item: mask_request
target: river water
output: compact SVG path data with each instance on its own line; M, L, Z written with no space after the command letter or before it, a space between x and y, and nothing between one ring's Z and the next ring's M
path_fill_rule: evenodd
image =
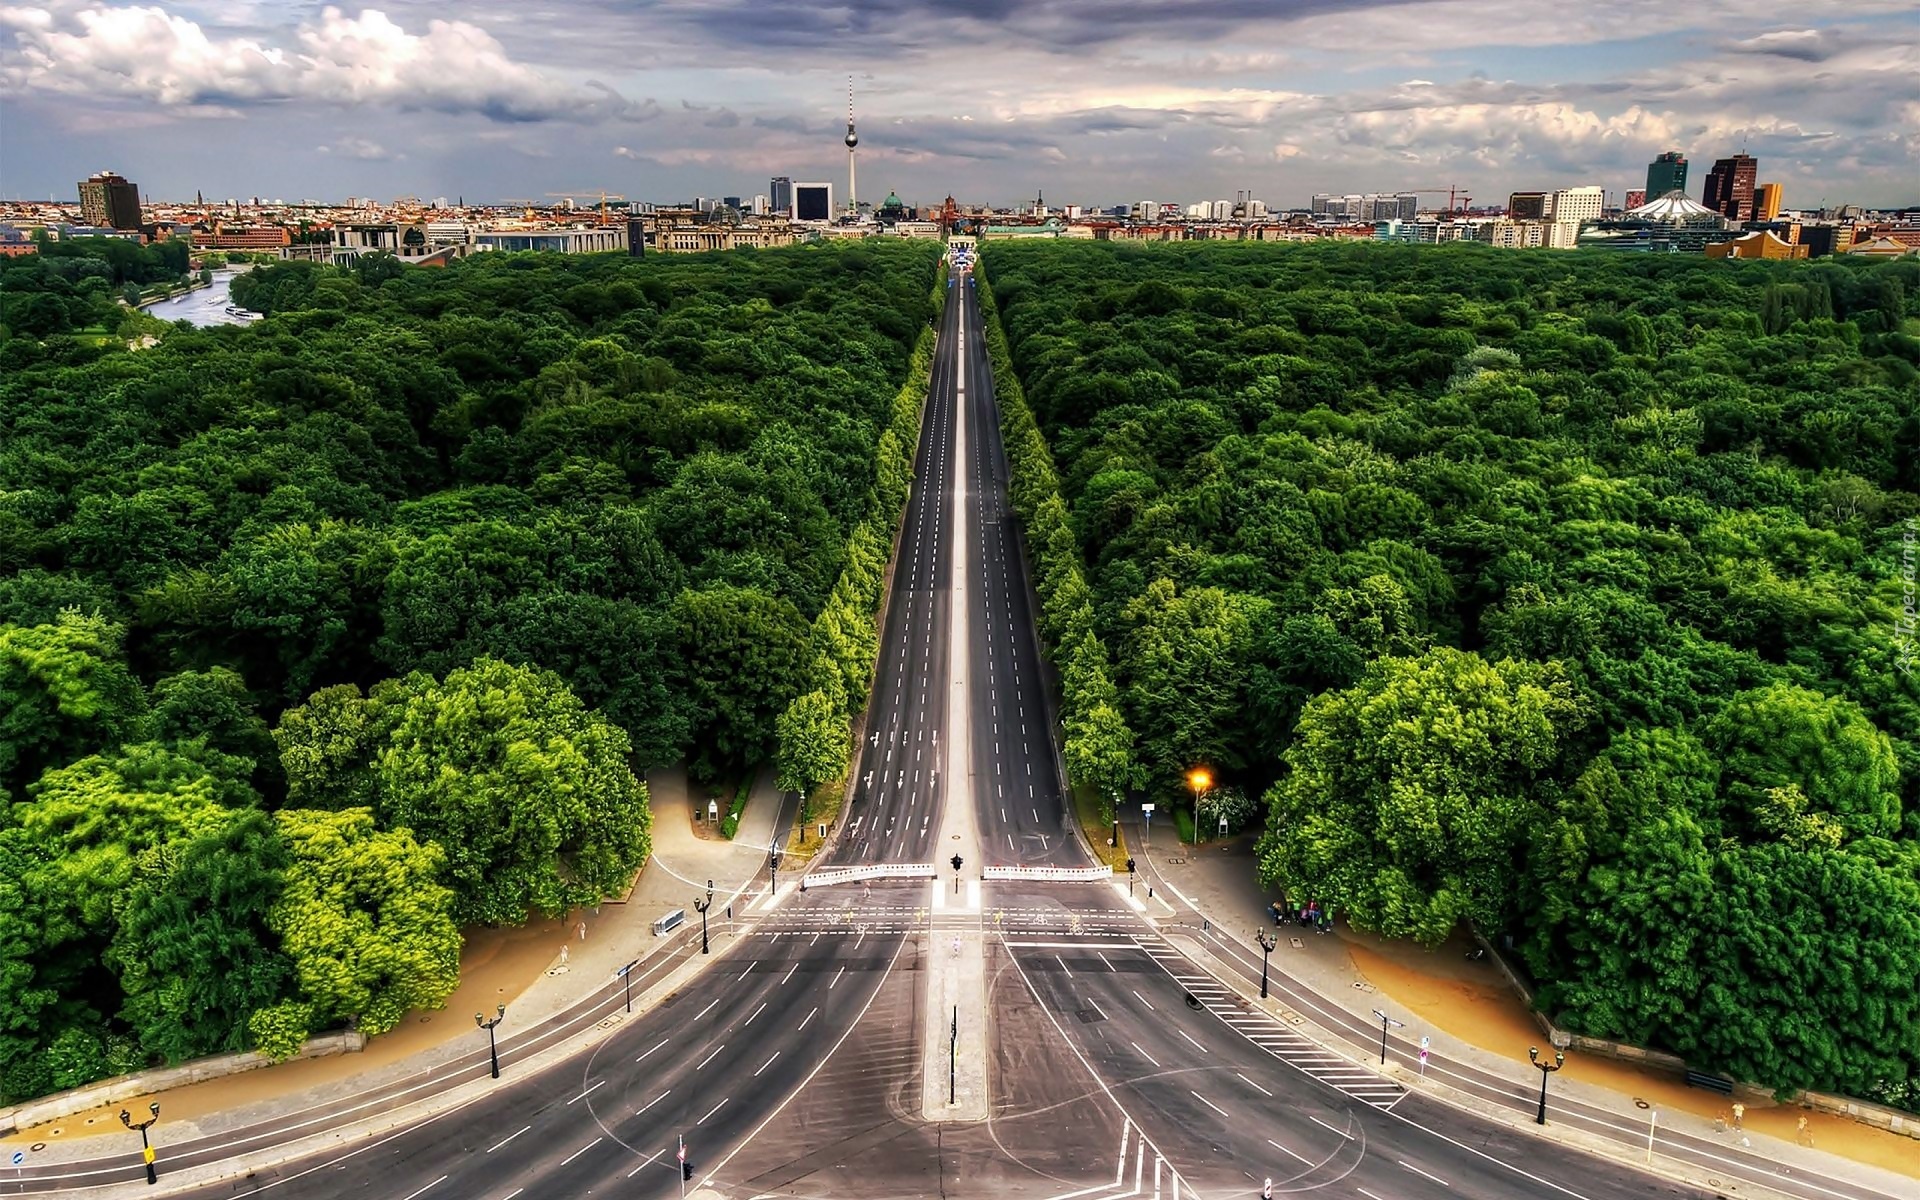
M192 291L174 299L153 304L145 310L151 315L165 321L185 321L199 327L244 324L248 319L229 314L225 309L234 302L230 299L230 285L239 271L231 268L214 270L210 286Z

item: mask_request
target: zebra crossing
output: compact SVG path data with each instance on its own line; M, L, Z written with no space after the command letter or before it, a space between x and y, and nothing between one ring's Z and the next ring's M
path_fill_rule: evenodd
M977 910L946 910L911 904L866 904L781 910L759 920L752 931L754 935L775 938L798 935L907 934L929 930L970 930L1011 937L1130 939L1141 936L1143 925L1138 917L1123 910L1077 911L1051 907L987 906Z
M1140 939L1140 947L1194 999L1233 1030L1296 1069L1350 1097L1387 1112L1407 1093L1403 1086L1312 1041L1269 1014L1248 1008L1245 1001L1211 976L1198 973L1189 959L1163 942Z

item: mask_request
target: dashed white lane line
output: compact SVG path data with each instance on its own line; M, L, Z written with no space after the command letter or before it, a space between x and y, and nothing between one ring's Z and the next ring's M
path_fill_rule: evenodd
M1353 1134L1339 1129L1309 1114L1309 1119L1329 1130L1348 1140L1353 1140Z
M1157 1068L1161 1065L1154 1058L1140 1047L1137 1042L1130 1042L1130 1044L1135 1050L1138 1053L1155 1067Z
M750 1025L757 1016L769 1006L764 1001L747 1019L743 1024L743 1029L745 1025Z
M1215 1111L1224 1118L1231 1120L1230 1114L1197 1092L1190 1089L1190 1094Z
M489 1154L502 1147L529 1130L531 1126L527 1125L488 1148L485 1153Z
M595 1138L595 1139L576 1151L561 1163L560 1166L564 1167L604 1140L604 1136Z
M1287 1154L1306 1165L1311 1166L1317 1165L1310 1160L1272 1139L1266 1139L1269 1145Z
M671 1094L671 1089L669 1089L636 1111L635 1116L642 1114Z
M1446 1187L1451 1187L1450 1183L1428 1172L1413 1166L1403 1160L1396 1160L1400 1166L1414 1173Z
M725 1043L721 1043L695 1066L696 1071L701 1069L717 1055L720 1051L724 1049Z
M769 1067L780 1055L780 1051L775 1051L773 1055L758 1069L753 1073L756 1078Z
M637 1063L642 1061L662 1047L667 1044L668 1039L663 1039L634 1060Z
M583 1098L604 1085L606 1081L604 1079L593 1084L565 1103L570 1106L573 1103Z
M1250 1079L1243 1074L1236 1073L1236 1076L1262 1094L1271 1098L1274 1094Z
M1181 1030L1182 1031L1176 1031L1198 1049L1204 1052L1208 1052L1206 1047Z
M628 1173L627 1178L631 1178L642 1170L652 1165L667 1153L666 1149L662 1149L646 1159Z
M441 1177L409 1194L404 1200L412 1200L417 1197L446 1180L449 1176L443 1174Z
M728 1102L728 1098L724 1098L694 1123L697 1125L702 1124Z

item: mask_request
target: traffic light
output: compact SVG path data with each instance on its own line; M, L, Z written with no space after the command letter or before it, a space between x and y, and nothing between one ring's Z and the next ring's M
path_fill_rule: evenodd
M1136 860L1130 856L1126 861L1126 868L1129 874L1136 873Z
M694 1165L689 1161L682 1161L683 1181L691 1181L694 1176Z
M961 871L963 864L963 859L961 855L955 854L951 860L952 867L957 872Z

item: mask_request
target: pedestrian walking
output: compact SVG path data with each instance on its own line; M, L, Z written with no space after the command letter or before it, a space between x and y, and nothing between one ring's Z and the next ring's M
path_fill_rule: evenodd
M583 918L578 925L578 935L580 940L584 941L587 935L587 923Z
M1811 1146L1812 1138L1809 1128L1809 1118L1803 1113L1797 1120L1797 1140L1801 1146Z
M1737 1130L1743 1129L1743 1123L1745 1108L1743 1103L1735 1102L1732 1107L1733 1121L1733 1128Z

